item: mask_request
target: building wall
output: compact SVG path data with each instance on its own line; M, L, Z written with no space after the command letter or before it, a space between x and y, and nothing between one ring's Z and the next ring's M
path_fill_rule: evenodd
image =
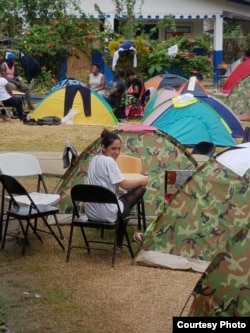
M222 15L223 11L227 10L225 11L236 13L240 15L246 15L250 18L250 10L249 3L246 2L246 5L236 3L225 0L180 0L176 1L168 0L145 0L140 12L138 6L141 2L137 0L137 5L135 8L135 16L145 18L162 18L166 15L172 14L178 18L182 17L185 18L194 18L198 15L202 18L210 17L214 17L214 15ZM90 15L97 17L98 13L94 9L94 4L97 3L100 7L102 11L111 17L114 17L116 13L114 3L110 0L105 0L105 4L103 0L80 0L81 5L84 11Z

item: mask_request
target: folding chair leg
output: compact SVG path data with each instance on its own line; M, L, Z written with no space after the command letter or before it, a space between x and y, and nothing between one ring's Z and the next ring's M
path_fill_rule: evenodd
M46 218L42 217L41 217L45 224L48 228L50 232L54 237L62 249L65 250L64 246L56 234L53 230L50 225L47 221Z
M42 244L43 244L42 238L40 236L37 232L36 230L36 226L34 227L30 221L31 220L27 221L26 235L27 234L28 236L28 230L29 226L30 226L34 234L35 234Z
M2 188L1 199L1 205L0 220L0 241L2 240L3 232L3 228L4 212L4 188Z
M81 229L81 231L83 238L85 242L86 247L88 251L89 254L90 252L89 242L88 241L83 227L79 228ZM103 232L103 229L102 230ZM102 236L103 238L103 235Z
M5 246L5 244L7 233L9 220L7 216L7 218L5 223L5 227L3 235L2 244L1 249L3 250Z
M33 226L30 222L30 220L27 220L27 223L26 228L24 231L24 227L21 220L19 220L19 223L23 232L24 237L23 248L23 256L25 255L25 251L26 247L27 246L29 245L29 241L28 236L29 228L30 226L36 236L40 241L43 244L42 238L40 237L36 231Z
M125 231L125 235L128 247L131 257L132 258L134 258L134 254L133 251L129 238L127 231Z
M141 230L141 212L140 201L138 201L137 206L137 213L138 217L137 215L138 221L138 229Z
M114 267L115 266L116 252L116 243L114 242L112 253L112 262L111 266Z
M145 231L147 226L146 223L145 209L144 202L143 198L139 200L137 204L138 220L138 229L141 230L141 218L142 220L143 226L143 230Z
M142 215L143 229L145 233L147 227L146 220L145 209L144 200L142 197L141 202L141 213Z
M7 216L4 230L2 242L1 250L3 250L5 246L6 239L8 231L9 222L10 220L9 216ZM27 234L25 229L23 225L21 220L18 219L18 221L22 231L24 239L24 244L28 244ZM24 254L24 249L23 252Z
M69 238L67 251L66 260L68 263L70 256L71 248L73 233L73 229L74 229L73 225L71 225Z
M61 227L57 218L56 214L53 215L58 229L60 236L61 240L65 239L64 238L64 235L62 231Z

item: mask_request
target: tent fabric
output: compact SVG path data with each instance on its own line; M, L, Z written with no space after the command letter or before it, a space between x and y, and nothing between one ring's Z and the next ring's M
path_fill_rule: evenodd
M166 73L168 74L163 74L157 75L152 78L148 79L150 80L145 81L145 89L148 89L152 87L156 90L163 88L167 88L170 90L174 89L178 89L187 79L177 75L173 74L170 74Z
M32 118L36 120L49 116L55 116L62 119L68 115L72 114L72 123L75 124L97 125L114 126L118 126L118 121L114 114L112 109L106 100L97 93L90 89L81 85L69 85L56 90L50 94L39 103L32 114Z
M249 75L239 81L234 87L228 96L226 97L225 102L226 105L233 110L233 111L238 118L238 119L243 120L250 121L250 73Z
M250 173L249 169L242 178L212 158L211 158L198 168L193 174L173 196L170 201L166 204L162 215L158 217L151 231L143 242L136 258L135 262L142 265L183 270L193 270L199 272L204 272L207 267L218 252L223 251L225 244L230 237L236 234L245 226L249 223L250 214L248 204L250 197L249 185L250 177Z
M150 98L150 99L146 105L144 111L144 115L142 119L146 118L149 114L159 106L163 104L168 100L178 95L178 92L175 90L170 90L167 88L160 88L162 89L158 89Z
M200 101L201 100L209 105L218 112L218 113L226 122L230 128L232 132L232 136L235 138L242 138L244 135L244 129L239 119L232 109L227 105L223 102L217 98L213 96L207 95L208 96L204 96L200 97Z
M225 246L221 250L213 259L197 283L192 293L194 298L187 315L189 317L193 316L198 317L250 317L250 292L249 288L250 282L250 272L249 268L250 258L250 222L240 229L238 233L227 241Z
M126 131L125 126L115 132L119 134L123 143L121 154L138 157L141 158L143 168L142 173L149 175L149 182L147 186L147 190L144 196L145 205L145 209L147 216L156 216L162 212L164 205L164 182L165 170L169 169L196 169L197 163L188 151L179 143L171 137L155 129L143 127L135 130L129 125L130 129ZM70 190L74 184L86 181L86 176L89 163L92 157L100 152L100 139L97 139L80 154L74 166L69 167L63 177L62 182L57 191L60 194L61 200L58 205L61 213L68 213L72 212L72 205L70 197Z
M71 85L77 85L86 86L83 83L78 80L77 80L73 78L68 78L60 81L54 86L50 89L49 93L50 93L61 88Z
M199 97L206 96L207 94L206 90L202 83L194 76L193 75L188 81L184 82L178 90L178 94L183 94L190 93L194 95L195 97Z
M194 76L189 79L189 81L185 82L182 86L178 91L179 94L191 93L195 97L197 97L204 102L208 104L219 113L229 126L232 132L232 136L236 138L241 138L243 135L243 128L238 118L230 107L217 98L208 94L207 93L205 88L199 80Z
M241 146L238 149L239 145L236 145L237 149L230 149L218 155L216 159L219 162L229 169L231 170L238 175L242 177L244 176L246 172L250 169L250 161L249 157L250 151L249 146L243 147L245 146Z
M197 78L193 76L188 80L190 81L185 82L182 86L178 91L179 94L191 93L195 97L197 97L204 102L208 104L219 113L229 126L232 132L232 137L242 137L244 131L240 121L231 108L220 100L213 96L211 96L207 93L205 88L202 84Z
M172 100L174 107L179 108L181 108L185 106L191 105L197 102L198 101L196 97L195 98L192 94L186 93L188 94L182 94L173 98L172 99Z
M237 84L241 80L250 75L250 59L247 59L247 60L239 64L231 73L227 78L224 83L221 89L222 92L226 94L229 94L234 88Z
M150 121L147 120L147 117L142 119L142 124L153 126L166 133L172 136L181 143L185 145L194 145L202 141L208 141L213 143L217 146L234 146L235 142L232 136L232 132L225 120L220 115L216 110L206 103L205 103L200 99L195 103L179 108L174 107L172 102L167 101L165 107L161 107L154 110L154 114L150 115Z

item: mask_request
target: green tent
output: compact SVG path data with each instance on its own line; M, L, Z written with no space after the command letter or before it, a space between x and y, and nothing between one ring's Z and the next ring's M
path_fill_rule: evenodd
M164 207L164 180L165 170L170 169L196 169L197 163L187 150L173 138L159 131L152 127L147 127L139 125L128 125L116 130L122 140L123 146L121 154L138 157L142 159L142 173L149 175L149 182L146 193L144 197L146 216L155 216L160 214ZM81 153L76 162L67 170L57 191L60 195L61 199L58 205L61 213L71 214L72 210L72 205L70 195L70 191L73 185L78 183L85 182L88 166L91 159L94 155L100 153L101 145L101 140L97 139Z

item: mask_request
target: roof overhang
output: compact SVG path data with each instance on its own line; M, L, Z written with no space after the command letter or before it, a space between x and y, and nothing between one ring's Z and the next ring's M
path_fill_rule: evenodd
M227 0L228 2L232 2L243 5L248 6L250 6L250 0Z
M249 11L249 16L242 15L234 12L235 13L231 12L225 11L223 13L223 17L226 19L242 21L250 21L250 13ZM249 4L250 6L250 1Z

